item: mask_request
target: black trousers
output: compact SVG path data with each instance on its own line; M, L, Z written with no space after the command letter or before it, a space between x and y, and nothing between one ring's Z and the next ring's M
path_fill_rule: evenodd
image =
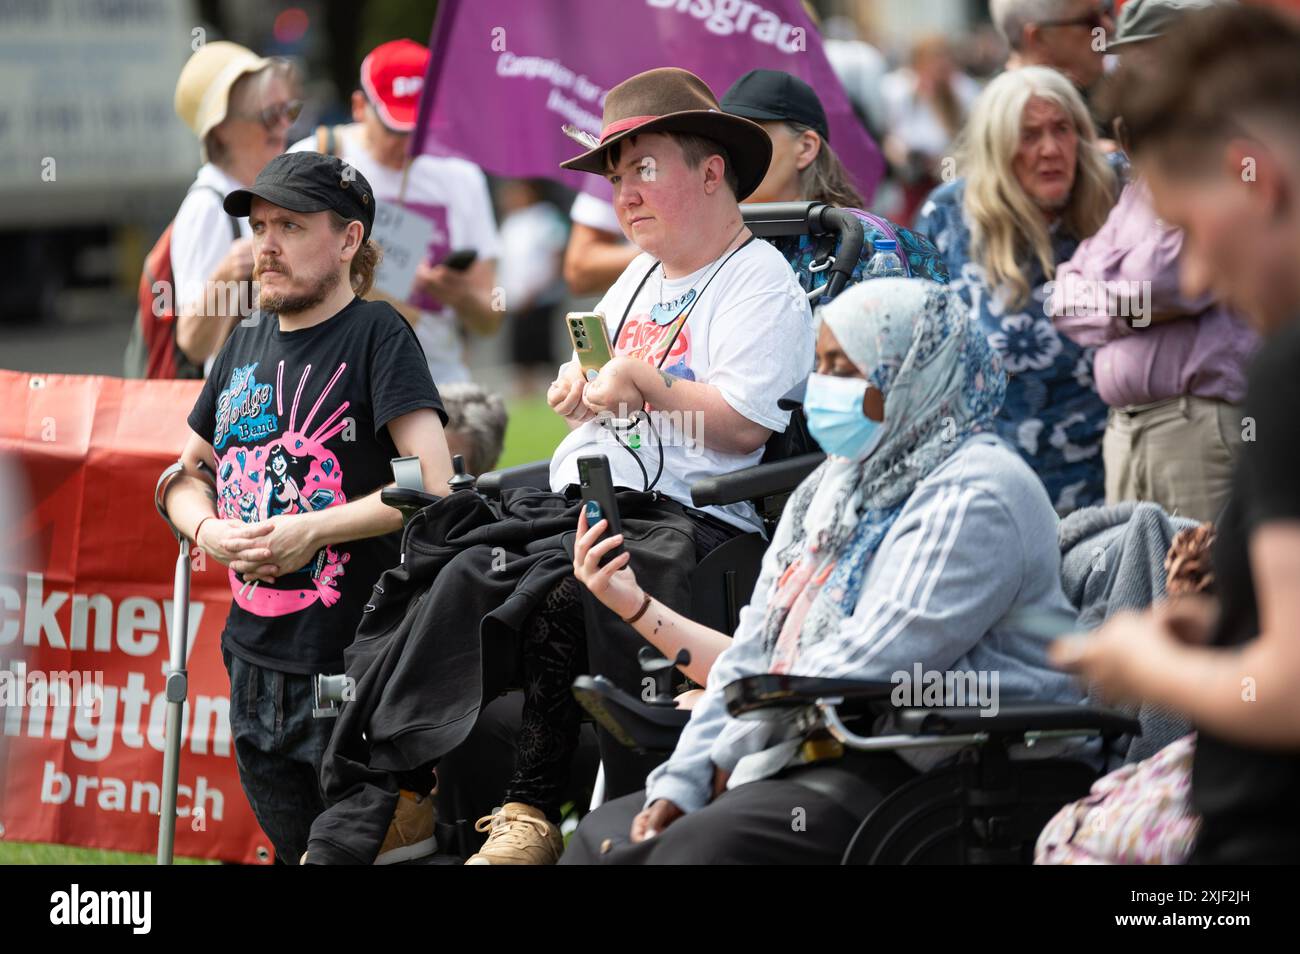
M525 624L521 646L522 704L508 724L516 730L512 743L514 769L504 790L486 799L487 806L517 802L540 808L554 823L560 820L560 807L590 780L574 777L573 766L585 713L570 691L576 677L593 671L588 660L588 634L605 641L614 640L621 655L630 651L617 630L628 628L611 614L597 615L594 601L574 576L563 577ZM598 738L601 755L606 761L607 790L619 794L640 787L649 771L665 758L661 755L639 756L610 738ZM504 757L505 750L489 725L485 732L474 732L456 751L451 768L462 786L471 772L479 779L470 786L481 790L484 776L496 776L496 770L481 771ZM702 512L688 509L686 513L694 526L697 560L741 531ZM402 787L425 792L432 783L432 764L398 775ZM482 805L485 800L477 793L472 801ZM440 779L448 767L444 758Z
M307 847L311 823L326 808L319 782L321 761L330 737L333 720L313 718L313 676L271 670L238 657L223 647L222 654L230 679L230 721L241 785L259 825L274 847L276 863L295 865Z
M632 821L645 805L644 790L610 801L585 818L572 837L560 864L838 864L867 812L916 773L893 754L857 755L852 758L852 768L826 763L794 769L777 777L755 781L726 791L703 808L677 819L654 838L632 844L629 835ZM837 772L851 772L857 778L852 808L828 793L827 777ZM815 774L820 782L814 789L806 781Z
M594 618L585 604L594 602L574 576L569 576L558 584L530 619L523 635L522 658L524 693L515 769L502 802L520 802L542 809L552 821L558 821L585 712L574 698L571 688L577 676L591 672L588 653L588 633L609 640L608 629L626 626L609 614L607 619ZM694 526L697 560L740 531L706 514L688 509L686 513ZM633 783L621 791L644 783L644 776L662 757L648 763L627 760L623 753L634 754L619 744L618 751L609 753L613 763L637 775ZM602 756L611 749L608 740L601 740Z

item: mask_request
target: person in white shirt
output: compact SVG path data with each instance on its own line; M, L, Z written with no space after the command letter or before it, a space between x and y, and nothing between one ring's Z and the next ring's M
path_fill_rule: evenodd
M572 429L551 458L550 490L576 501L579 457L605 455L614 488L659 494L643 511L687 520L699 556L742 531L761 531L761 522L749 503L693 510L691 482L758 463L768 437L789 423L777 399L811 372L814 340L811 309L783 255L745 228L738 203L761 183L771 157L771 140L759 124L723 112L704 81L683 69L663 68L636 75L610 90L604 105L604 133L598 146L561 165L608 177L622 232L644 252L638 255L599 302L615 356L588 378L575 358L562 366L547 399ZM623 682L635 644L621 627L585 627L575 581L568 576L547 597L540 618L546 640L524 637L521 667L527 685L516 769L496 813L479 821L479 830L492 832L469 864L544 864L556 862L563 846L558 831L558 801L577 739L571 683L586 662L595 670ZM618 763L616 747L601 745L610 789L640 785L646 765Z
M202 45L185 64L177 83L174 108L200 141L203 164L175 216L171 241L177 347L191 367L181 369L188 378L204 373L237 322L257 306L241 288L227 283L251 283L253 270L252 239L246 219L233 226L222 206L226 194L252 184L263 167L285 149L288 131L301 110L296 74L288 61L263 58L235 43L216 41Z
M888 70L887 60L877 48L861 38L857 25L850 17L834 16L826 19L822 25L823 49L827 59L845 91L857 114L873 138L879 141L886 127L886 109L880 85Z
M557 361L554 339L557 332L556 310L567 294L561 274L563 255L568 236L568 228L560 211L545 198L543 187L538 180L512 179L501 183L498 190L498 200L501 212L501 257L498 278L509 320L510 355L514 370L516 394L529 398L545 388Z
M359 89L352 94L353 124L317 130L317 134L294 144L289 151L317 151L338 156L366 176L379 202L396 204L430 221L434 230L424 259L417 268L414 290L402 301L378 291L370 296L391 302L413 325L436 384L470 380L462 339L467 331L485 335L497 332L504 317L504 307L494 307L493 291L499 242L486 176L474 163L456 157L409 156L408 151L430 53L423 45L404 39L379 45L362 61ZM474 251L476 258L468 268L461 271L441 263L453 252Z

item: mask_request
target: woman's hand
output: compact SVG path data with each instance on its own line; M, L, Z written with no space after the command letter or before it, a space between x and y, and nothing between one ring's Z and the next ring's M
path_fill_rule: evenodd
M712 790L712 799L716 800L727 788L727 784L732 773L715 765Z
M240 238L232 241L212 277L213 281L238 282L251 280L254 272L253 240L249 238Z
M1195 646L1208 646L1219 617L1219 605L1217 599L1197 594L1174 597L1156 606L1154 612L1156 618L1164 623L1176 639L1185 644Z
M1113 701L1145 701L1149 688L1163 672L1173 667L1172 657L1178 653L1179 645L1168 619L1162 617L1158 609L1142 613L1120 612L1091 634L1056 640L1049 649L1049 660L1059 668L1082 675L1104 698Z
M585 508L579 511L578 529L574 549L574 574L592 593L597 599L624 620L639 610L644 601L645 595L628 563L631 556L627 551L611 560L602 568L600 561L604 555L622 543L624 537L620 534L602 540L601 536L608 527L608 521L602 518L592 528L587 526Z
M654 837L685 814L676 804L665 799L659 799L646 807L634 818L630 833L630 839L634 844Z
M465 271L454 269L442 264L431 265L422 261L416 267L415 284L420 290L456 311L462 311L471 306L476 290Z

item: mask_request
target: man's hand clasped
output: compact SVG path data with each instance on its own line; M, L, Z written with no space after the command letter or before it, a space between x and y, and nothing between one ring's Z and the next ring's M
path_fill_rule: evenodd
M210 519L203 522L195 542L209 555L238 574L247 581L258 580L270 583L278 577L302 568L313 558L323 544L317 533L317 523L313 514L276 515L262 521L247 523L232 519Z

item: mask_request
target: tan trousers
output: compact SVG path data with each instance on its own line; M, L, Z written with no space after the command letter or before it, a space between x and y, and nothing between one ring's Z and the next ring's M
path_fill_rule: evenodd
M1110 409L1103 445L1107 505L1127 500L1153 501L1168 512L1200 521L1214 521L1228 500L1233 462L1242 442L1242 409L1220 401L1185 395L1147 406Z

